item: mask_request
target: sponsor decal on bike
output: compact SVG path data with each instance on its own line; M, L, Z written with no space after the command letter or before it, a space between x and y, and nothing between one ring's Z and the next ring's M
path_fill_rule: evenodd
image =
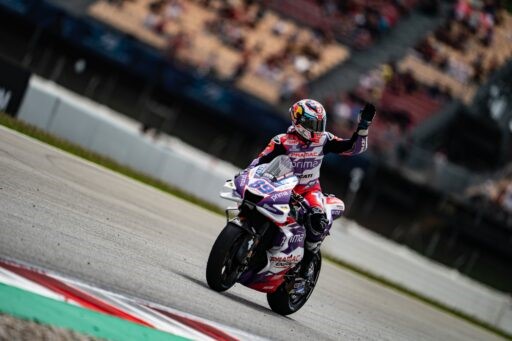
M271 257L271 262L275 262L274 267L279 268L286 268L290 267L299 262L302 258L302 256L296 255L289 255L291 256L283 257Z
M287 192L278 192L274 194L271 197L271 199L275 202L279 199L285 198L289 196L289 193Z
M286 145L288 146L292 146L292 145L294 146L299 144L300 143L299 140L293 139L287 139L285 142Z
M321 162L321 160L294 160L293 159L292 164L295 169L300 168L305 169L303 168L309 169L314 168L320 166Z
M247 173L245 173L241 174L237 179L240 187L241 186L242 187L246 185L248 178Z
M264 204L262 207L266 209L268 211L274 214L279 215L283 215L283 212L280 210L268 204Z
M305 234L298 234L293 236L292 236L289 241L289 244L295 243L299 243L303 242Z
M256 175L261 176L264 174L266 168L261 166L257 168L255 172Z
M318 152L293 152L289 154L290 157L295 158L308 158L306 157L312 158L320 156Z
M283 256L272 256L270 260L272 262L284 262L295 263L300 261L302 257L298 255L290 255L285 257Z
M331 215L333 218L334 219L342 215L343 213L343 211L339 210L332 210L331 213Z
M288 185L294 183L295 179L292 177L288 177L290 178L286 178L277 182L275 182L275 185L278 186Z

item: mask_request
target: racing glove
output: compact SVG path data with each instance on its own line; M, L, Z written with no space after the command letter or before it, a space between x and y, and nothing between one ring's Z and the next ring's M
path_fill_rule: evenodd
M376 111L375 106L368 102L360 112L360 120L357 129L357 134L361 136L367 136L368 134L368 129L375 115Z

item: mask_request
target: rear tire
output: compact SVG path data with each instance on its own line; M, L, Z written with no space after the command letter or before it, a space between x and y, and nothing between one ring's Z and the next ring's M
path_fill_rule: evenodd
M211 250L208 260L206 270L206 276L207 282L210 288L218 292L224 291L230 288L235 284L240 272L240 264L236 258L240 248L244 243L248 234L240 227L232 223L228 222L217 238Z
M306 291L300 296L294 294L290 292L296 277L292 276L281 284L275 292L267 294L267 300L270 307L273 311L281 315L288 315L297 312L307 301L311 295L317 283L321 268L322 257L319 251L314 257L312 261L314 265L314 270L313 279L306 289Z

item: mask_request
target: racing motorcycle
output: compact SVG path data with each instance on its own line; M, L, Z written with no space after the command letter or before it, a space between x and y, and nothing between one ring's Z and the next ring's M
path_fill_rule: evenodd
M260 165L242 173L233 179L226 182L221 197L238 203L237 207L230 207L226 209L227 224L217 238L211 250L207 264L206 277L209 287L216 291L221 292L229 289L237 282L255 290L266 293L269 306L274 311L282 315L287 315L298 311L308 300L318 280L322 261L321 252L315 253L305 269L301 269L304 250L309 207L305 199L293 191L299 180L294 174L292 161L287 155L277 157L269 163ZM341 216L344 210L344 203L339 199L331 195L322 197L329 222L328 231L332 225L333 220Z

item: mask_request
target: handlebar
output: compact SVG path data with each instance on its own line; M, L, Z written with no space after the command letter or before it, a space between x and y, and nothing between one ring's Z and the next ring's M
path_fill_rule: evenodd
M291 198L301 206L305 209L308 210L310 209L310 205L309 204L305 198L299 194L293 191L292 192Z

